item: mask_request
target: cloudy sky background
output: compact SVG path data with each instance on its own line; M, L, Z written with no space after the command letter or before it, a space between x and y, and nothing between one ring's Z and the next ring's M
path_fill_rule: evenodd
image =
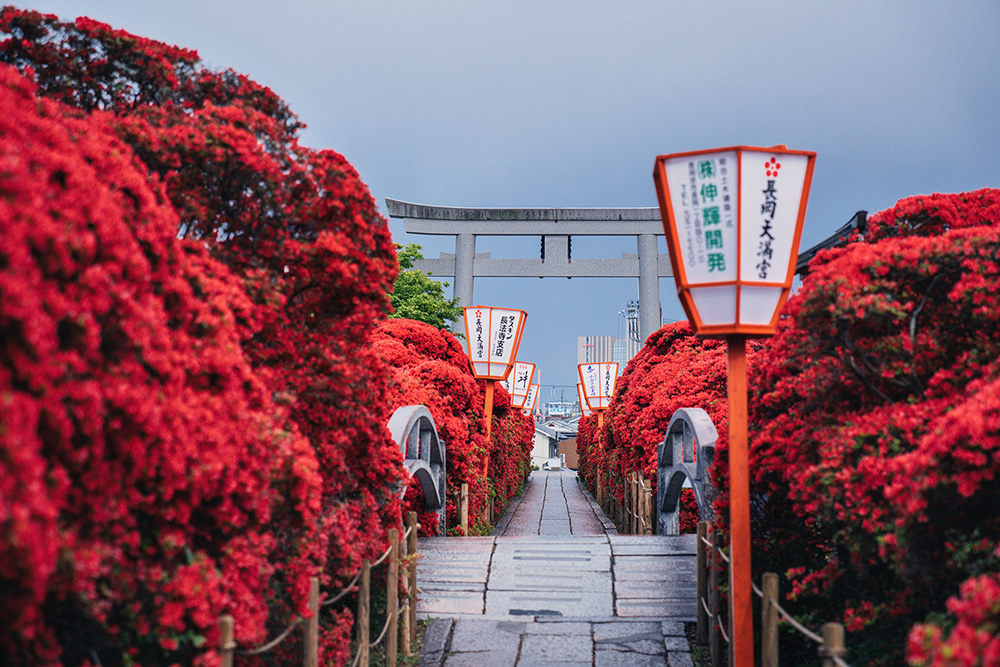
M257 1L40 0L16 5L71 17L83 14L139 34L197 50L211 68L233 68L276 90L307 125L303 144L341 151L357 168L384 212L384 198L448 206L533 207L624 207L657 205L651 174L656 154L734 145L786 145L818 154L801 248L822 240L860 209L874 213L909 195L1000 187L1000 3L990 0L945 4L921 0L816 2L530 1L361 1L315 0ZM525 308L530 314L519 357L540 363L544 400L574 397L577 335L619 335L620 312L638 293L635 279L476 279L476 302ZM476 250L502 257L537 257L539 239L479 239ZM574 238L574 257L616 257L636 250L632 242ZM389 223L398 242L421 242L427 256L454 249L449 237L408 237L395 219ZM664 320L684 318L670 279L662 279L661 298Z

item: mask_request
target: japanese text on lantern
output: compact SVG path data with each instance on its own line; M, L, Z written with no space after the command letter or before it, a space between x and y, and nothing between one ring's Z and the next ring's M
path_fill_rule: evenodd
M484 358L483 330L482 317L482 313L478 309L475 314L476 319L475 323L476 339L476 358Z
M502 316L497 334L496 348L494 354L495 357L503 358L504 354L504 345L506 340L512 337L513 333L513 316Z
M736 193L737 161L735 152L716 153L674 158L664 161L668 182L672 183L670 195L683 264L687 280L692 283L714 282L735 278L737 245L736 222Z
M764 166L767 178L767 186L762 192L764 198L761 207L762 224L757 254L758 260L756 267L760 279L767 279L773 256L773 247L774 237L772 233L772 225L777 209L777 190L775 186L781 165L775 157L771 158Z

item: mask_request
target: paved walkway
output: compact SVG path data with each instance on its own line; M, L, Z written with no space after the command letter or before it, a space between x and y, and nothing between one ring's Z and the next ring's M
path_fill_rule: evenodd
M498 524L495 537L420 538L419 550L423 557L418 567L419 617L430 620L420 664L429 667L525 667L544 664L604 666L691 665L683 623L695 621L695 536L665 537L621 536L577 480L575 471L533 472L522 497Z

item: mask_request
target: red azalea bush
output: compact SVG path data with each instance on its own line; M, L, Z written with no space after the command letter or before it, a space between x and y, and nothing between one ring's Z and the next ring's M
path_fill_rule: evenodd
M750 406L753 427L751 465L768 513L794 512L801 520L779 522L754 545L772 568L796 574L793 595L817 622L843 618L851 635L852 655L881 665L901 662L904 638L914 622L942 609L964 579L1000 571L997 479L1000 468L1000 302L1000 190L983 190L970 193L909 198L872 218L868 238L818 256L799 293L789 301L778 332L759 359Z
M470 524L475 524L477 517L482 517L492 494L496 513L502 512L516 494L530 470L530 456L534 431L532 419L510 405L509 395L497 384L490 442L487 446L484 420L485 382L474 379L463 345L451 333L415 320L393 319L380 323L374 338L374 351L391 370L386 419L400 406L423 403L431 412L440 436L446 445L447 483L449 494L447 509L448 526L457 524L457 508L450 494L464 482L469 484L469 508ZM407 496L408 508L423 512L422 495L416 492L420 485L414 482ZM437 522L421 519L423 529L433 535ZM488 477L481 475L488 449L489 458Z
M388 294L398 269L388 227L353 167L335 151L313 151L297 143L302 124L272 91L232 71L214 72L203 68L195 52L145 39L83 17L67 24L52 16L6 7L0 13L0 60L14 65L38 86L38 92L100 117L141 161L141 172L161 184L175 213L173 235L203 247L234 274L226 284L243 292L245 310L235 343L252 367L255 378L286 409L298 432L309 440L320 469L321 509L314 525L299 528L292 522L279 533L290 544L309 544L310 561L290 575L285 591L287 614L271 614L274 627L282 626L304 603L306 579L298 574L322 570L324 586L337 587L355 573L363 559L383 551L387 526L398 523L399 504L394 495L402 474L399 456L386 431L383 412L388 371L369 350L372 325L388 311ZM343 662L349 641L350 612L329 612L334 616L321 624L323 658ZM248 626L237 618L237 638L244 642Z
M4 230L0 254L0 394L4 402L0 432L0 648L9 664L80 663L101 655L108 662L192 662L203 642L217 643L217 615L226 611L240 619L240 635L247 642L264 639L270 598L282 575L316 558L310 543L289 543L274 534L278 525L305 531L319 513L321 482L312 450L255 375L239 343L252 326L253 306L228 269L209 257L203 245L177 239L177 216L128 149L109 129L106 113L79 116L56 102L36 98L34 85L8 66L0 65L0 222Z
M699 407L707 411L719 433L715 460L723 464L714 466L713 473L718 489L726 489L727 396L726 391L726 347L723 341L697 338L686 321L666 325L649 337L645 345L630 362L616 384L614 397L605 419L605 428L598 443L595 416L581 419L577 443L580 456L580 474L591 491L596 493L599 475L603 477L602 486L622 502L624 498L626 479L631 472L639 471L656 486L657 448L663 440L673 413L680 408ZM682 497L682 524L692 533L697 522L697 511L692 494ZM719 507L725 512L724 496L719 497ZM752 357L757 345L751 343L749 353Z

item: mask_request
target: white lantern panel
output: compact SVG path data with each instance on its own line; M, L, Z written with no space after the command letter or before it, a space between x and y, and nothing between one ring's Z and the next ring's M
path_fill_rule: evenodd
M702 324L707 326L716 325L733 324L736 320L736 284L710 287L692 287L689 292L701 319Z
M740 323L754 325L769 325L776 310L783 291L781 287L742 286L740 297Z
M735 150L667 159L663 161L675 220L681 262L687 284L722 282L735 280L737 275L738 239L737 229L738 191L738 160Z
M577 383L578 394L578 398L581 408L581 410L584 416L588 416L591 412L585 396L583 391L583 387L581 383Z
M483 362L473 362L473 366L477 375L489 375L489 370L490 364Z
M516 337L519 326L522 311L494 308L492 310L490 328L491 326L489 361L505 365L510 364L517 341ZM502 369L496 374L503 375L507 369Z
M773 153L765 151L744 151L742 157L741 228L742 226L740 278L744 281L782 283L786 281L793 250L792 246L799 212L809 158L805 155Z

